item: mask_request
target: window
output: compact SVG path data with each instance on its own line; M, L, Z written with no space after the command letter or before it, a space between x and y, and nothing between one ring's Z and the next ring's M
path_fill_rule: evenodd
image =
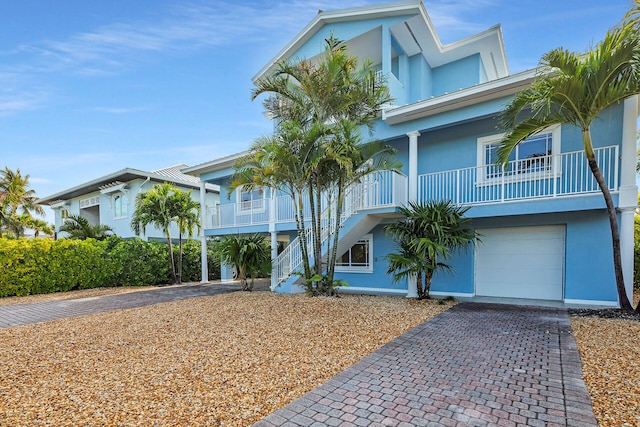
M349 272L373 272L372 255L372 235L367 235L356 243L336 261L336 271Z
M559 153L560 141L560 126L554 126L532 136L527 139L514 148L509 157L509 165L504 169L500 166L495 165L497 157L497 149L504 134L488 136L478 139L478 164L485 167L478 177L479 181L503 177L510 177L515 179L523 174L548 174L554 172L553 155Z
M265 208L264 204L265 192L263 187L257 187L250 191L239 188L237 194L237 199L240 207L240 211L261 211Z
M113 210L115 219L122 218L126 218L128 214L128 208L127 199L124 194L120 194L113 197Z
M66 209L60 209L60 217L62 220L67 219L68 219L69 215L69 211Z

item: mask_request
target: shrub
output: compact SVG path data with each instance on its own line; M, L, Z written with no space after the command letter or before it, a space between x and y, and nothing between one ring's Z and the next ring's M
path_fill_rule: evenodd
M112 235L106 241L61 239L56 241L45 239L36 239L32 240L0 238L0 297L47 293L99 287L156 285L171 283L171 275L166 244L156 241L146 242L138 238L132 239L123 239ZM201 266L200 242L196 240L187 240L183 246L183 277L186 282L200 280ZM220 278L219 257L213 254L211 245L209 245L209 276L211 280Z
M36 239L32 240L20 239L14 240L0 239L0 269L3 273L0 277L0 296L25 295L39 293L45 293L108 286L113 273L112 266L105 254L107 244L90 239L84 241L74 240L67 240L51 241L47 239Z
M137 286L165 284L171 282L171 274L166 249L166 245L160 242L146 242L139 238L129 239L124 239L117 237L109 237L108 242L108 256L113 266L114 273L112 279L111 286Z

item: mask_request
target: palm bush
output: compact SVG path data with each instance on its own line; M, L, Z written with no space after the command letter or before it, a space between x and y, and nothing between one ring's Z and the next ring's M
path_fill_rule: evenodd
M270 248L266 241L264 236L257 234L252 235L234 235L226 236L216 244L216 252L220 255L222 262L234 266L238 272L238 277L241 281L241 287L243 291L247 290L252 291L255 277L265 276L269 271L271 258ZM246 281L250 278L250 282Z
M403 220L385 226L385 230L392 238L398 246L399 251L385 256L389 263L388 274L392 274L394 282L415 277L419 299L429 298L429 293L432 279L435 272L439 270L452 270L445 262L452 252L466 247L477 239L476 233L469 225L470 220L463 217L469 208L455 206L449 201L431 201L423 204L414 202L410 202L408 206L401 207L400 212L404 216Z

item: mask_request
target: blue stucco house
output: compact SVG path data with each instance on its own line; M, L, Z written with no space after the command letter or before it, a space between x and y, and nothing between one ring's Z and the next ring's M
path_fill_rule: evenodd
M375 136L396 148L398 159L404 164L403 174L377 173L355 187L340 238L341 258L338 277L350 283L342 292L350 292L415 296L415 290L408 283L391 283L384 257L395 249L383 230L384 224L398 219L397 208L410 200L446 199L472 208L467 213L483 242L450 260L456 274L438 274L433 281L431 295L479 299L483 297L536 300L599 306L617 306L609 224L602 195L587 166L579 130L571 126L555 126L531 138L514 150L512 167L506 172L492 165L493 152L502 135L496 130L496 117L511 97L534 81L535 70L510 75L500 27L495 26L477 35L443 46L421 1L411 1L321 12L267 64L254 76L255 81L268 74L279 61L290 58L312 58L321 53L330 34L344 41L351 55L370 59L387 78L394 104L386 107L376 125ZM299 267L296 236L289 197L265 187L250 192L239 189L203 214L206 236L260 232L271 238L273 258L272 290L279 292L299 292L294 273ZM619 217L624 273L630 295L633 275L633 222L638 193L635 170L638 99L634 97L607 110L592 129L599 164L612 191ZM222 196L227 194L234 163L244 152L184 169L185 173L199 176L203 182L220 185ZM231 269L223 269L223 279L231 279Z

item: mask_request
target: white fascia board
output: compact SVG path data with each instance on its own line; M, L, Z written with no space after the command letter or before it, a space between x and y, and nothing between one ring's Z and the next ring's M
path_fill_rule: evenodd
M192 166L181 170L181 172L188 175L199 176L206 173L227 168L234 165L237 160L247 155L249 152L249 150L237 153L224 157L207 162Z
M388 124L393 125L446 112L453 110L516 94L529 86L536 76L536 70L530 70L524 72L454 92L404 106L383 111L383 120Z
M46 204L54 202L58 200L79 197L83 195L98 191L100 186L116 181L130 182L132 178L149 179L158 182L171 182L184 187L199 189L199 184L174 178L168 176L130 168L126 168L121 170L70 188L38 200L37 204Z
M358 20L371 19L381 15L386 16L396 16L404 14L420 12L424 7L421 0L408 0L402 2L390 3L357 7L337 10L333 11L323 11L318 13L310 23L306 26L251 79L254 84L278 63L286 59L303 45L323 26L328 23L343 22L349 20Z
M38 199L37 204L45 204L53 202L60 199L65 199L67 194L81 192L86 188L85 194L98 190L98 186L107 182L117 181L117 178L127 174L140 175L146 176L147 173L136 169L126 168L115 172L92 180L75 186L44 198Z

